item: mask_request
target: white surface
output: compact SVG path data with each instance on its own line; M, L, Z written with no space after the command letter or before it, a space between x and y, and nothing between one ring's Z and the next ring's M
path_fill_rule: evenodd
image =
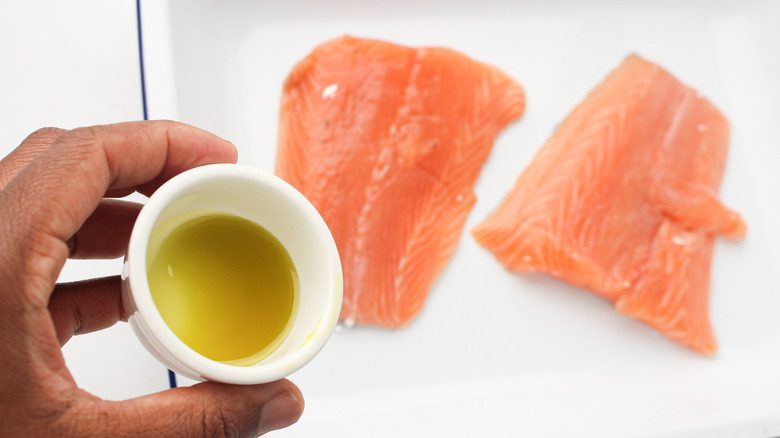
M143 119L135 5L134 0L73 0L65 2L54 0L32 0L21 2L4 2L0 7L0 51L3 57L3 67L0 71L0 156L5 156L33 131L44 126L55 126L68 129L81 126ZM79 385L98 396L109 399L121 399L150 393L169 387L165 368L146 352L127 324L120 323L107 330L73 338L62 350L70 370ZM68 262L61 276L62 282L98 276L119 275L121 267L121 260Z
M3 56L3 67L0 72L0 154L4 156L34 130L47 126L55 126L67 129L88 125L138 119L143 118L140 94L140 82L134 0L126 0L107 2L96 0L82 0L63 2L52 0L32 0L23 2L4 2L0 9L0 52Z
M170 2L170 29L162 22L148 29L147 43L172 41L173 59L146 59L149 82L175 83L176 102L150 106L152 117L174 117L217 132L239 146L241 163L273 170L281 84L290 68L319 43L342 34L385 39L407 45L444 45L500 67L526 87L529 106L521 121L508 128L498 140L476 188L478 199L455 255L432 291L424 311L410 327L396 332L364 327L340 330L311 364L291 377L306 395L307 407L301 422L277 436L356 436L759 437L780 435L780 287L776 223L780 223L780 147L776 119L780 114L780 38L774 21L780 14L780 4L768 1L721 2L471 2L401 1L385 2L228 2L200 0ZM605 301L542 276L508 274L466 232L494 208L561 118L631 51L653 60L712 99L731 119L733 126L731 154L721 194L726 204L742 212L750 227L745 243L718 241L712 272L712 317L722 351L715 358L705 358L679 347L648 328L615 313Z

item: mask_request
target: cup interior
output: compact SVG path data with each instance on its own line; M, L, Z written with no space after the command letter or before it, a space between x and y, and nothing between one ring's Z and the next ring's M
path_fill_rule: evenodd
M176 177L156 191L138 217L128 252L130 288L140 317L148 332L143 335L156 338L147 341L166 359L174 366L184 364L182 372L192 377L236 383L257 383L281 378L304 365L321 349L337 321L342 297L341 268L334 242L324 222L314 208L300 193L275 176L237 165L211 165L191 170ZM277 349L256 364L247 366L235 366L211 360L196 353L175 336L165 323L153 303L146 278L146 257L168 232L190 219L215 213L235 215L257 223L276 237L289 253L299 278L298 304L289 333Z

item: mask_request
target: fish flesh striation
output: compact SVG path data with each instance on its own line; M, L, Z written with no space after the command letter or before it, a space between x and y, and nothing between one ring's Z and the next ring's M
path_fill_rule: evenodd
M512 272L540 271L597 294L614 304L618 311L650 325L672 339L704 354L718 350L709 318L709 280L714 238L718 234L733 238L744 238L746 226L740 215L721 204L717 194L726 162L730 127L724 115L705 97L679 81L663 68L632 54L587 95L559 126L518 179L511 191L491 215L472 230L473 237Z
M292 69L283 86L276 173L305 195L323 216L336 242L343 264L344 292L341 320L391 328L407 325L420 312L433 285L457 246L466 218L476 199L472 188L499 132L522 115L525 105L524 89L502 71L447 48L410 48L386 42L345 36L320 45Z

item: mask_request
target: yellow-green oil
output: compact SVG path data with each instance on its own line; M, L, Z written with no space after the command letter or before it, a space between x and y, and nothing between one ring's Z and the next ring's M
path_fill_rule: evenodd
M290 329L298 298L298 276L290 256L282 244L269 232L254 222L233 215L213 214L188 220L170 230L159 231L167 234L163 236L152 235L150 242L157 240L157 244L151 245L147 257L148 282L154 302L168 326L188 346L205 357L218 361L241 366L251 365L263 359L279 346Z

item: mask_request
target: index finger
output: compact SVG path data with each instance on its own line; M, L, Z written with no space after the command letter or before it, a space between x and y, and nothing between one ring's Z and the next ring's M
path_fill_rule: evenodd
M52 145L36 157L0 194L0 204L8 217L0 222L0 228L7 227L3 234L9 238L5 243L13 245L10 249L20 264L15 271L34 280L44 279L47 288L52 288L67 256L66 242L97 207L107 190L133 188L149 193L165 180L187 169L207 164L237 161L237 151L231 143L205 131L184 124L167 121L133 122L77 129L61 134ZM33 268L38 272L24 272L26 268Z
M237 159L237 150L231 143L203 130L185 124L168 121L151 121L149 122L132 122L86 128L70 131L59 138L63 142L81 143L88 149L95 147L98 156L101 148L105 153L104 161L99 158L94 164L99 165L105 164L110 182L107 189L123 189L134 188L148 195L169 178L188 169L207 164L220 163L235 163ZM59 146L57 141L53 146Z

